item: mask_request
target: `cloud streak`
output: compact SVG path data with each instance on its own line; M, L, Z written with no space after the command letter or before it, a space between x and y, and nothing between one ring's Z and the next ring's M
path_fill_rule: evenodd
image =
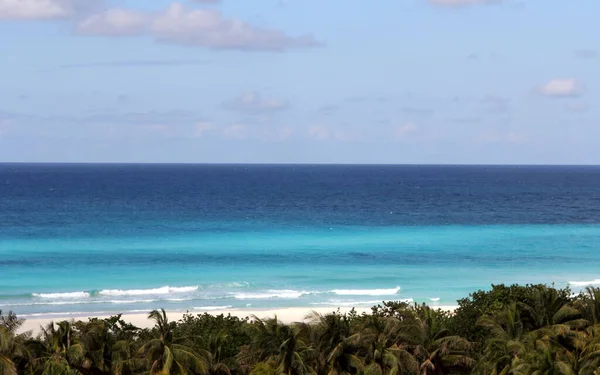
M504 0L428 0L430 4L437 6L450 7L454 7L454 8L467 6L474 5L486 5L499 4Z
M224 103L224 107L227 109L252 115L270 113L281 111L289 108L289 104L287 101L274 98L264 98L258 93L254 91L250 91L242 94L232 100Z
M83 68L108 67L145 67L143 66L151 67L155 66L159 67L164 66L184 66L188 65L192 66L199 65L207 65L212 63L212 60L194 59L167 59L163 60L134 60L112 61L98 62L86 63L64 64L58 67L62 69Z
M281 31L251 25L241 20L224 18L219 11L211 9L191 9L180 3L176 2L169 5L164 11L156 13L145 12L123 9L110 9L100 13L94 14L78 22L75 28L76 32L82 35L118 37L138 35L147 35L159 42L189 46L202 47L220 50L247 50L280 51L292 48L302 48L319 46L320 44L311 34L297 37L290 36Z

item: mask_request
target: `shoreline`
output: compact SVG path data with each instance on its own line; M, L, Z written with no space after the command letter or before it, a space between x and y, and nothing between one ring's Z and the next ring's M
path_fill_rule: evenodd
M332 306L313 308L297 307L269 309L247 309L243 308L237 309L232 308L206 311L166 311L169 321L179 321L185 314L198 315L202 315L206 313L213 316L224 315L229 315L241 318L256 316L261 319L275 317L284 324L288 324L306 321L308 315L314 312L321 314L328 314L339 310L342 313L347 313L351 311L353 307L338 307ZM119 314L115 313L98 314L84 315L54 314L49 317L35 317L31 318L25 317L25 321L18 331L20 333L31 332L34 336L41 332L41 327L48 325L51 322L66 321L83 321L92 318L106 318ZM148 319L148 314L151 310L145 312L138 312L122 313L122 319L126 322L140 328L150 328L154 326L155 322ZM371 313L371 307L354 307L354 309L358 314ZM450 311L456 310L457 306L431 306L432 308Z

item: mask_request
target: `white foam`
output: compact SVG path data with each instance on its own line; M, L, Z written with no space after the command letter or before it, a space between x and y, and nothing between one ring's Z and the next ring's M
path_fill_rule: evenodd
M32 294L33 296L38 298L55 299L60 299L71 298L69 299L78 298L86 298L91 296L88 292L69 292L67 293L34 293Z
M569 281L569 284L573 286L585 286L600 285L600 279L593 279L595 280L587 281Z
M165 286L160 288L148 289L142 289L122 290L118 289L108 290L103 290L98 293L99 295L108 296L130 296L153 295L157 295L179 293L186 293L193 292L198 290L198 286L173 287Z
M245 282L233 282L226 285L233 287L249 287L249 283L244 281Z
M234 298L242 300L251 299L270 299L274 298L289 299L295 299L300 297L303 295L310 294L310 292L290 290L269 290L265 292L251 293L237 293L233 294Z
M222 310L232 308L231 304L226 306L205 306L195 307L192 309L196 310L207 311Z
M430 301L435 302L439 302L440 300L440 298L439 297L435 297L433 298L429 298Z
M348 306L369 305L374 306L383 302L378 300L376 301L343 301L331 300L329 301L323 302L319 302L311 303L311 305L315 305L336 306Z
M151 299L148 299L144 300L119 300L101 301L97 301L101 303L120 304L127 304L146 303L150 303L159 301L161 300Z
M331 292L338 295L352 295L356 296L360 295L377 296L389 296L397 294L401 289L398 285L396 288L390 289L340 289L332 290Z

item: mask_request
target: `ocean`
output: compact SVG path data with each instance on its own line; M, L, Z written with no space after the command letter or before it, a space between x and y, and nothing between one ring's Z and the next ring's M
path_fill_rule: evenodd
M366 307L388 300L425 302L435 306L456 305L456 300L497 283L552 283L578 291L586 285L600 284L600 167L539 166L214 165L23 164L0 164L0 309L13 310L23 317L108 314L156 309L199 312L228 308L261 308L347 306Z

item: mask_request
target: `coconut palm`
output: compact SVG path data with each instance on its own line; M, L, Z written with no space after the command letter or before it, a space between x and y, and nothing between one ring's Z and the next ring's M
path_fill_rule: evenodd
M62 321L57 323L51 322L42 330L41 338L28 344L31 351L37 353L34 365L41 369L42 375L70 375L81 374L77 367L82 365L85 357L85 350L82 344L78 342L73 330L72 322L66 321Z
M524 303L519 303L519 307L523 309L526 315L527 320L532 324L531 328L536 329L555 324L564 323L576 319L580 314L577 309L569 305L569 301L567 297L561 294L557 289L544 286L534 286L531 300Z
M398 333L400 321L395 318L386 318L376 315L371 315L366 318L361 328L361 334L365 343L368 347L368 351L364 358L365 367L363 372L367 375L408 374L408 373L419 374L419 365L417 361L406 349L406 347L398 342Z
M207 365L207 373L210 375L231 375L230 367L233 367L234 363L230 363L231 366L225 363L226 359L223 355L223 348L229 338L226 330L222 330L210 336L207 343L201 353Z
M279 322L276 317L264 320L254 317L254 321L253 325L254 329L253 340L251 346L253 352L257 354L257 358L261 361L272 361L278 365L277 369L280 373L290 375L301 375L314 373L314 370L307 364L306 359L309 355L309 350L302 336L306 328L303 324L290 325L286 325Z
M502 310L492 315L486 315L480 318L477 324L488 329L489 334L489 338L486 343L484 350L483 356L479 362L477 368L478 372L485 374L498 374L505 375L510 371L513 361L525 352L526 348L522 341L524 333L524 327L516 303L511 303Z
M416 317L412 319L408 319L402 322L400 329L401 340L405 343L415 358L420 364L420 373L424 375L441 374L452 371L465 370L471 368L475 362L470 355L471 344L464 338L450 334L450 331L443 326L440 320L440 311L436 311L425 305L420 306L415 306Z
M355 374L362 370L364 365L360 357L359 352L362 348L362 339L359 333L354 333L347 315L338 313L323 315L314 312L309 317L317 326L313 331L313 337L312 339L315 344L314 348L316 352L315 361L315 366L319 374L324 373L331 375Z
M133 367L139 366L139 361L135 360L133 346L130 340L139 329L121 320L121 316L117 315L106 319L100 319L94 318L87 322L78 322L76 325L78 336L78 341L84 346L84 357L81 362L80 367L94 373L117 373L115 374L127 373ZM133 363L138 361L138 366Z
M598 288L589 286L585 288L585 290L580 296L580 298L575 301L573 305L580 313L583 319L584 319L591 325L600 324L600 288Z
M145 358L149 366L149 371L150 375L177 375L206 374L206 364L200 355L193 349L186 346L181 343L186 340L173 338L172 330L165 311L163 309L150 311L148 318L153 320L157 323L155 328L159 337L152 339L143 345L139 350L139 356Z
M18 318L11 310L5 316L0 309L0 375L16 375L18 368L16 362L28 360L29 354L26 347L24 344L29 335L28 333L18 335L17 332L18 328L22 326L24 320Z

